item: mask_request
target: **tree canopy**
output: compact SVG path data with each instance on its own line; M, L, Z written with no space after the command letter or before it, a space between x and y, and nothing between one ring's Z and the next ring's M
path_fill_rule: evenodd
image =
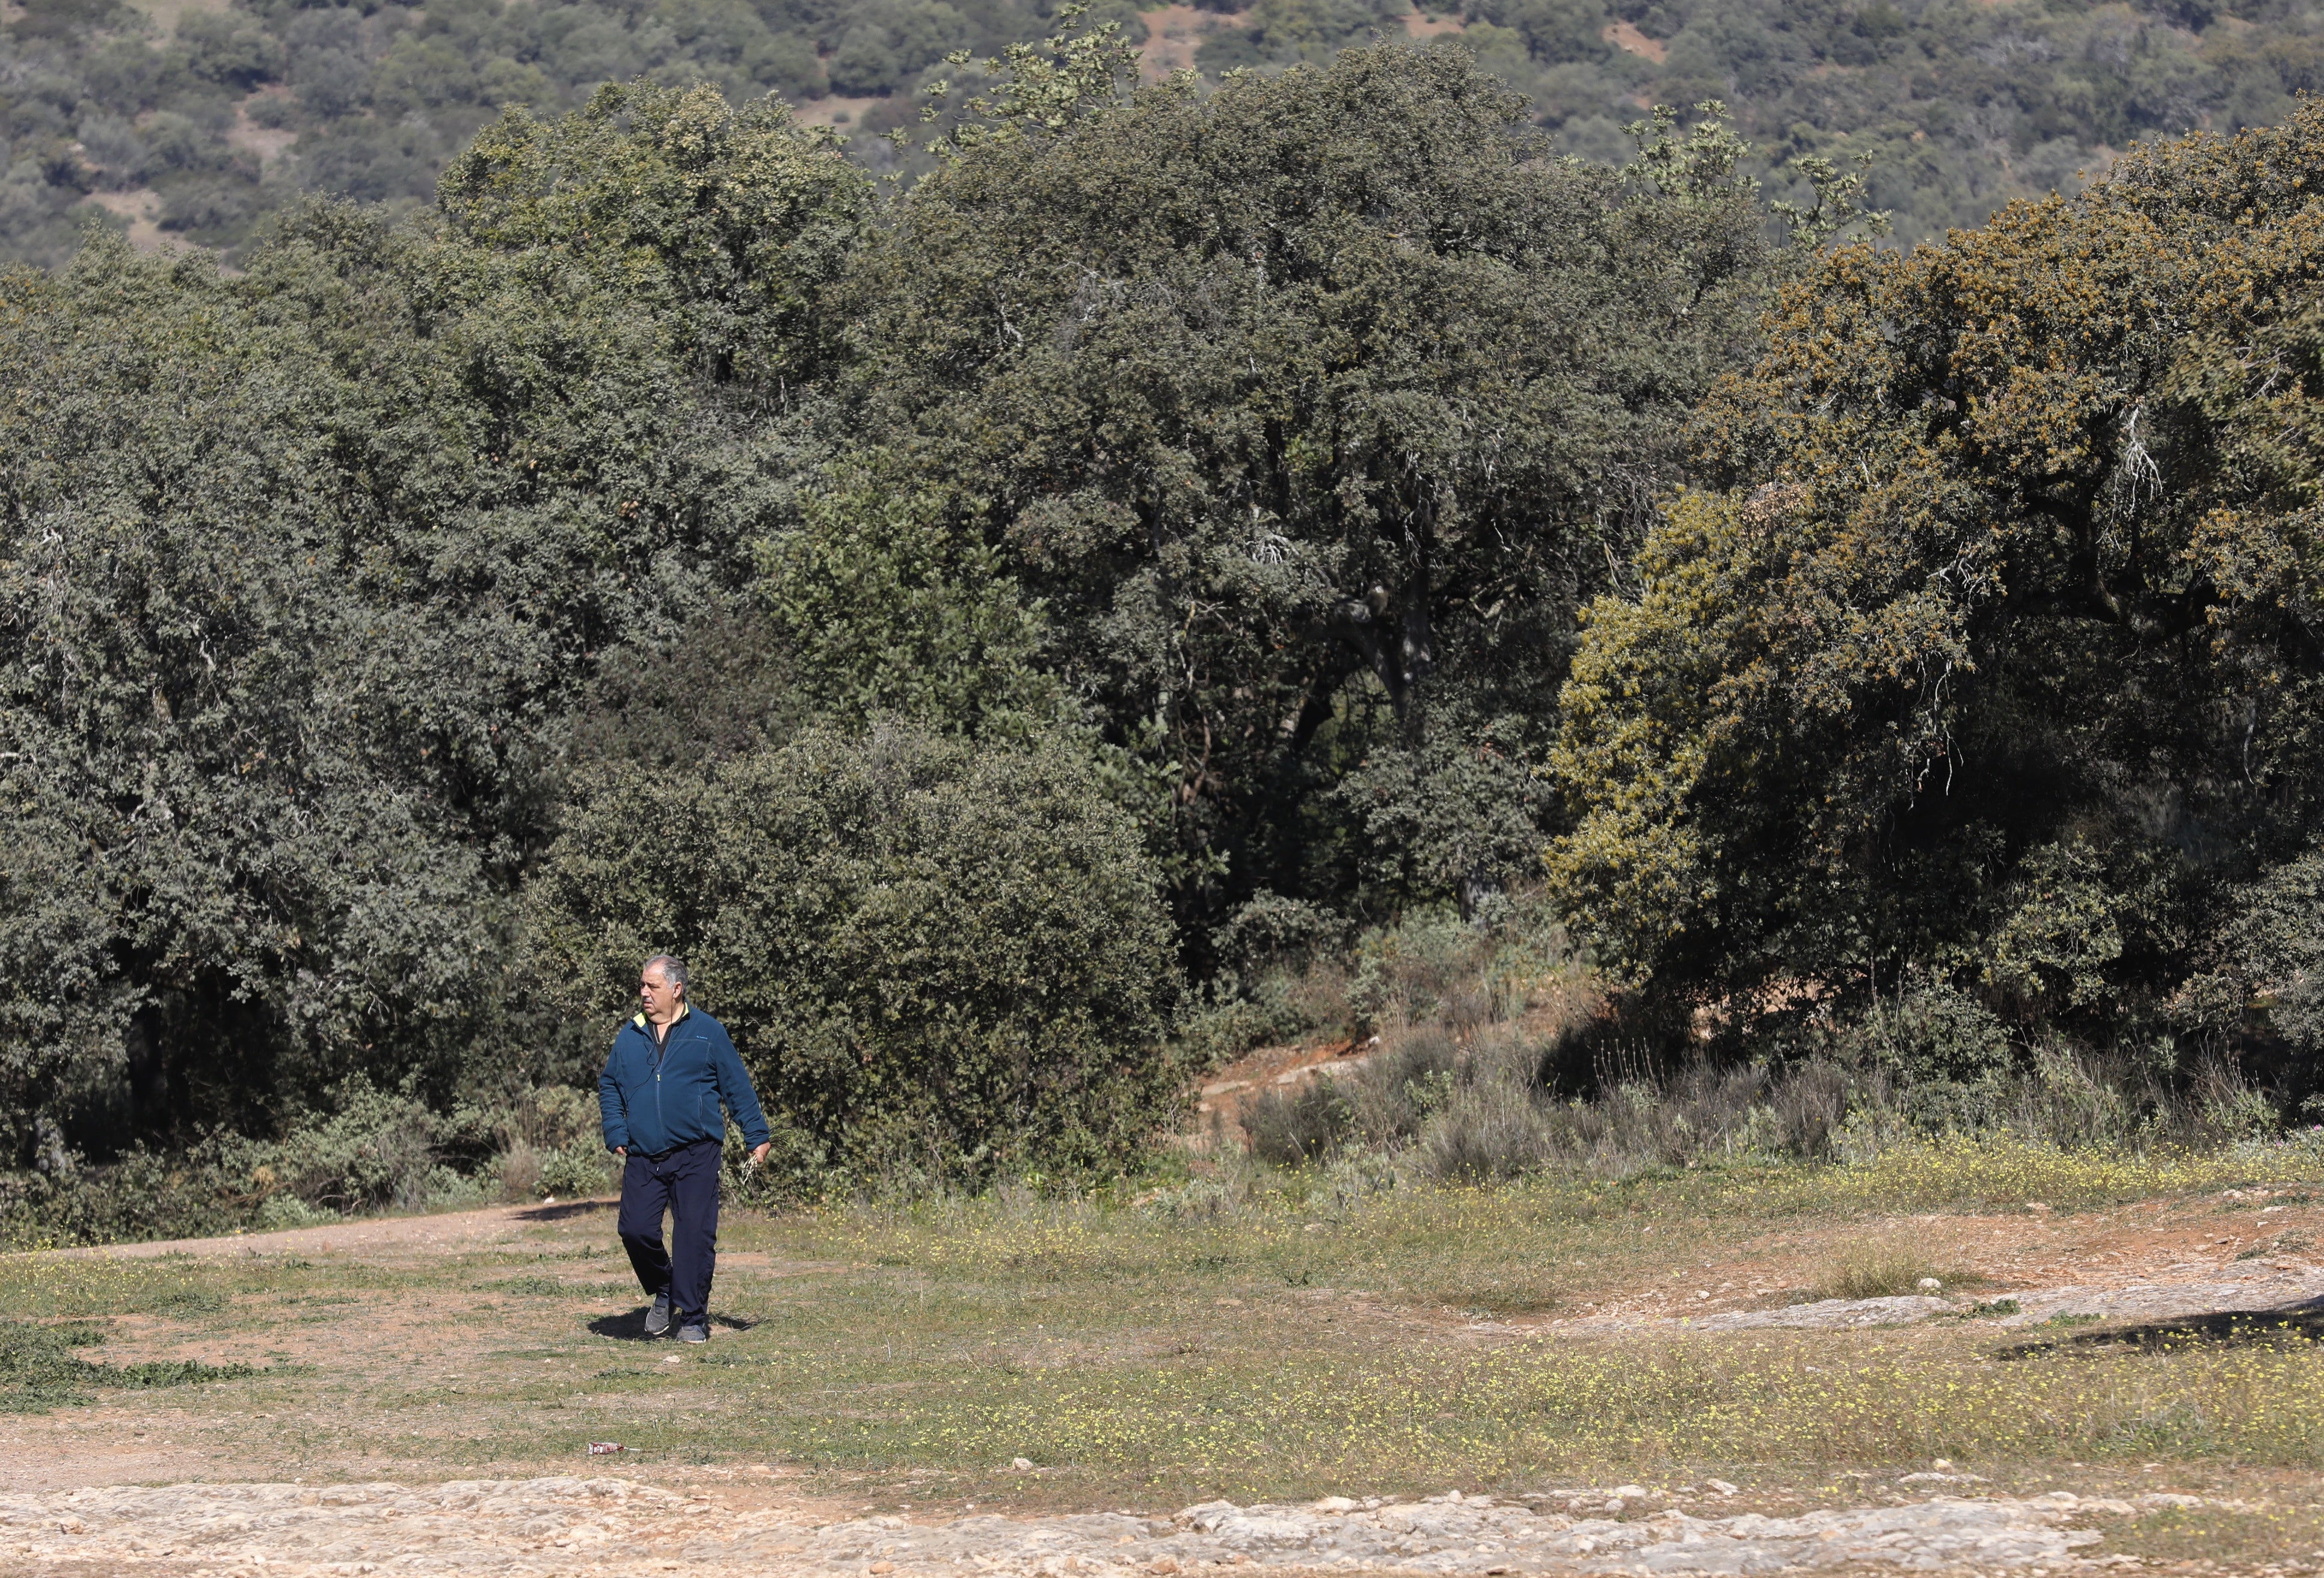
M586 1020L630 993L641 959L667 949L687 957L695 992L732 1030L781 1132L780 1169L906 1182L985 1181L1046 1169L1102 1173L1125 1167L1177 1105L1181 1064L1157 1052L1178 994L1174 941L1152 863L1130 817L1108 801L1086 756L1065 739L974 744L890 722L866 734L809 728L778 749L735 756L705 773L621 768L586 780L533 892L534 948L562 1008Z
M1943 247L1902 254L1845 247L1785 293L1767 355L1704 408L1702 477L1646 542L1637 593L1593 604L1568 688L1557 764L1578 820L1550 857L1572 909L1635 981L1695 994L1766 989L1771 1007L1823 992L1960 991L2024 1033L2070 1032L2098 1045L2222 1047L2253 1028L2252 1011L2312 992L2314 919L2294 918L2317 873L2319 690L2315 291L2324 113L2305 107L2284 126L2143 150L2082 199L2022 204ZM2316 1051L2312 1024L2282 1020L2289 1052Z
M1577 597L1596 587L1671 475L1684 411L1751 328L1751 305L1771 263L1757 207L1715 149L1667 150L1671 186L1547 156L1514 97L1458 54L1389 48L1343 54L1329 70L1239 78L1207 97L1183 83L1148 89L1063 136L994 141L924 180L871 266L872 307L853 395L902 469L947 491L966 525L1002 548L1056 627L1051 660L1120 743L1168 763L1181 853L1220 873L1213 907L1269 891L1328 900L1347 876L1303 829L1300 810L1361 771L1437 781L1461 761L1518 761L1551 698ZM1481 887L1534 857L1523 817L1455 851L1377 850ZM1509 794L1509 773L1471 772L1470 794Z
M129 1131L166 1133L189 1121L256 1122L354 1071L446 1070L490 1032L503 975L497 945L508 895L545 839L576 711L606 651L659 638L748 585L748 540L785 494L797 456L759 417L803 350L784 327L822 280L825 235L861 214L862 184L825 142L788 128L778 108L739 116L711 99L645 90L606 99L565 130L586 140L618 106L632 161L587 167L622 182L637 231L682 237L650 257L630 235L561 245L503 149L535 128L519 119L448 184L454 221L433 231L333 206L308 211L233 280L205 258L140 260L116 241L94 244L59 278L18 272L0 282L10 402L0 475L0 641L5 643L0 769L22 835L0 880L5 1099L14 1111L83 1108ZM636 184L672 143L752 226L744 254L705 261L684 226L698 189L672 176L661 224Z

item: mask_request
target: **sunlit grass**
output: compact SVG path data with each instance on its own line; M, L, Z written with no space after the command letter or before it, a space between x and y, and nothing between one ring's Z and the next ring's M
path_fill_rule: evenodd
M1780 1473L1912 1464L1939 1456L1987 1464L2039 1459L2124 1460L2200 1455L2254 1464L2316 1467L2324 1457L2324 1367L2311 1343L2181 1354L2163 1361L2125 1354L1994 1361L1978 1338L1950 1332L1876 1338L1797 1334L1674 1336L1652 1345L1526 1340L1478 1355L1245 1354L1188 1363L1011 1370L991 1366L872 1394L853 1384L835 1388L770 1355L765 1374L742 1380L764 1430L806 1461L858 1467L896 1463L972 1470L1024 1455L1042 1464L1157 1478L1228 1494L1317 1494L1342 1485L1511 1487L1596 1474L1661 1476L1740 1467Z
M604 1216L541 1226L525 1245L365 1264L340 1255L217 1260L23 1257L0 1260L0 1298L58 1319L135 1315L251 1357L280 1330L327 1331L357 1307L458 1320L458 1374L352 1351L303 1376L273 1374L159 1396L153 1408L226 1407L300 1463L433 1464L444 1474L571 1466L590 1439L621 1439L641 1463L775 1463L856 1481L949 1485L964 1495L1040 1493L1053 1500L1142 1501L1535 1487L1549 1482L1669 1483L1710 1473L1748 1484L1818 1485L1843 1471L1893 1472L1943 1456L2002 1482L2043 1465L2202 1463L2241 1472L2324 1467L2324 1356L2296 1333L2158 1350L2061 1340L2042 1350L1982 1319L1861 1332L1512 1332L1508 1324L1640 1287L1692 1291L1702 1267L1808 1232L1837 1278L1883 1288L1923 1274L1968 1279L1913 1213L2051 1205L2058 1216L2160 1195L2205 1215L2226 1186L2317 1181L2316 1153L2296 1146L2218 1157L2088 1156L1988 1140L1928 1144L1847 1166L1747 1165L1613 1180L1542 1178L1507 1187L1338 1192L1310 1177L1259 1175L1231 1195L1047 1200L1030 1194L729 1217L715 1309L733 1322L707 1349L683 1354L592 1333L631 1303ZM1038 1481L1006 1476L1017 1457L1040 1465Z
M2066 1209L2255 1184L2324 1183L2324 1151L2297 1144L2221 1153L2081 1153L2004 1138L1956 1137L1895 1147L1861 1163L1820 1166L1784 1162L1659 1172L1622 1180L1540 1178L1494 1187L1443 1186L1334 1199L1293 1173L1213 1211L1190 1214L1069 1200L949 1201L886 1209L844 1207L792 1217L792 1232L810 1232L825 1250L934 1268L1001 1269L1023 1275L1147 1271L1173 1260L1282 1274L1291 1282L1358 1273L1413 1293L1518 1266L1532 1304L1550 1302L1545 1278L1561 1253L1585 1247L1598 1264L1609 1253L1647 1253L1637 1232L1657 1223L1726 1223L2040 1204Z

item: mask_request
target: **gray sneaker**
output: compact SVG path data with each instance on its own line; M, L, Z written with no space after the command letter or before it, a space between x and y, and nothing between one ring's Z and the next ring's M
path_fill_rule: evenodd
M650 1337L661 1337L669 1332L671 1321L671 1307L669 1297L666 1292L657 1296L644 1321L644 1333Z
M706 1343L710 1339L706 1324L690 1323L681 1326L677 1333L677 1340L682 1343Z

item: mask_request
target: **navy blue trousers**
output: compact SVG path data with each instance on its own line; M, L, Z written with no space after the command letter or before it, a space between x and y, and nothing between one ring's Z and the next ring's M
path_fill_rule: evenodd
M707 1303L714 1276L722 1148L718 1140L705 1140L675 1149L657 1159L631 1154L624 1167L617 1231L647 1296L669 1295L674 1325L706 1324ZM670 1250L665 1251L661 1222L666 1207L673 1219Z

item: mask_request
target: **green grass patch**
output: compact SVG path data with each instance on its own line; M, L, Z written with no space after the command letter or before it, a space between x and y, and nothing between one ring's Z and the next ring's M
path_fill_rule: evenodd
M77 1351L103 1342L106 1332L91 1324L47 1325L19 1322L0 1324L0 1412L40 1412L88 1400L90 1387L149 1389L242 1378L260 1373L252 1367L237 1364L219 1366L190 1361L153 1361L117 1366L88 1361Z

